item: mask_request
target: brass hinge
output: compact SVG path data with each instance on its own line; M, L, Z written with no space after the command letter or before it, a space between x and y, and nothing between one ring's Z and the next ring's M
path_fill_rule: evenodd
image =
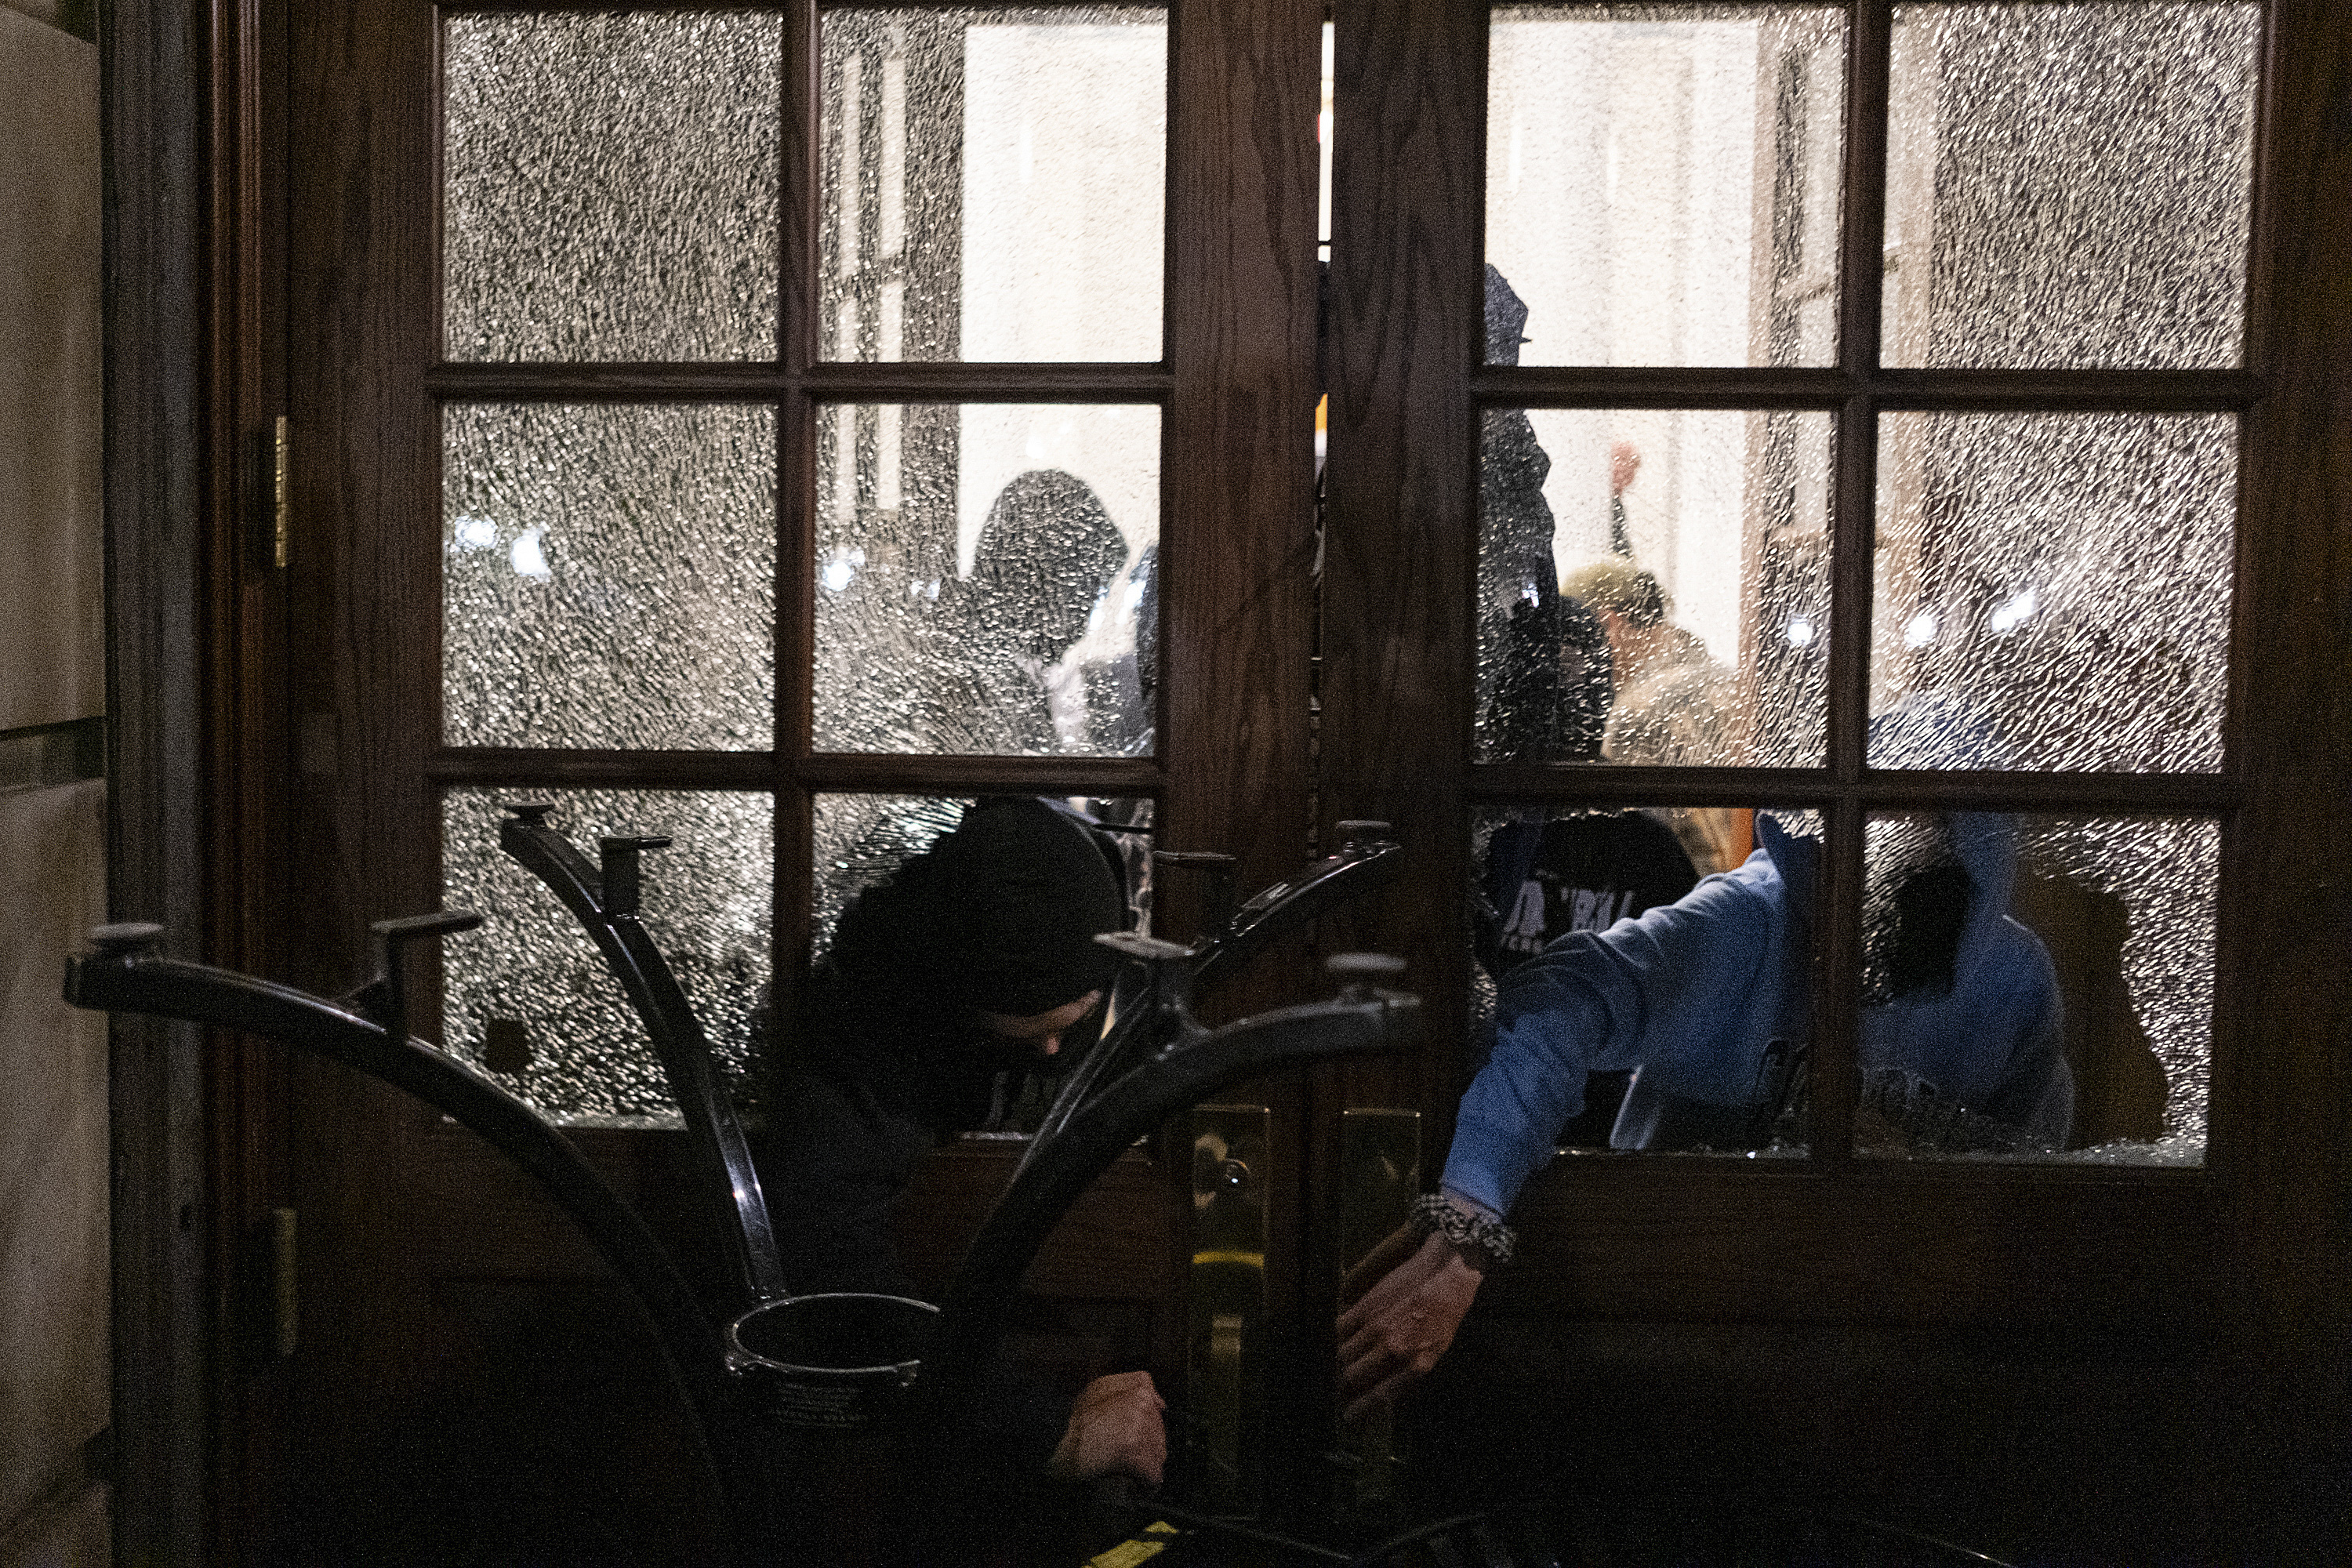
M274 420L271 474L272 563L280 572L288 566L290 553L290 478L289 418L282 414ZM290 1221L290 1211L283 1211Z
M247 531L248 558L257 570L285 570L290 558L290 420L281 414L253 443Z

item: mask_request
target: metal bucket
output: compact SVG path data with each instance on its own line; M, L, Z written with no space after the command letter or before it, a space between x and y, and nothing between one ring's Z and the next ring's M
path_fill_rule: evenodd
M726 1330L730 1369L760 1385L770 1413L788 1426L818 1430L851 1430L869 1426L886 1415L915 1379L939 1318L939 1309L929 1303L892 1296L854 1293L822 1293L780 1299L753 1308L732 1321Z

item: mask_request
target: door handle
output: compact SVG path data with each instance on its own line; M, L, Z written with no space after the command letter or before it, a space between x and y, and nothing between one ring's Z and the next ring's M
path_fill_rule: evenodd
M1257 1460L1265 1414L1260 1362L1265 1338L1271 1114L1263 1106L1201 1106L1192 1113L1192 1253L1190 1281L1185 1444L1202 1510L1228 1517L1254 1517L1262 1506L1261 1465Z
M1350 1109L1341 1111L1337 1266L1341 1279L1407 1219L1421 1185L1421 1112L1407 1110ZM1405 1462L1394 1432L1391 1410L1385 1405L1355 1424L1339 1424L1335 1516L1377 1528L1395 1499L1397 1479Z

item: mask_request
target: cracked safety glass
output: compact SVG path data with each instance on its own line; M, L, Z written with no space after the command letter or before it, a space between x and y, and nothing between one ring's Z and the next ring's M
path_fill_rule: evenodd
M1844 80L1844 8L1836 5L1495 5L1489 31L1485 234L1486 258L1527 306L1525 329L1498 334L1490 310L1486 363L1538 365L1826 365L1836 362Z
M1482 418L1475 756L1485 762L1603 762L1658 765L1818 765L1822 753L1829 622L1831 416L1809 412L1487 409Z
M1160 419L1156 407L1123 405L836 405L818 410L819 523L815 575L815 747L821 751L979 754L1145 755L1153 744L1157 661Z
M443 736L448 745L763 751L772 738L775 525L775 415L770 406L583 405L451 405L443 415Z
M443 305L446 357L460 361L710 361L773 359L778 317L782 14L776 12L574 12L536 15L498 10L448 14L442 33Z
M2210 1076L2220 834L2213 821L2172 817L2107 818L1958 812L1874 816L1867 826L1857 1153L1884 1158L2195 1166L2202 1163Z
M442 943L444 1040L449 1052L482 1069L559 1124L572 1126L683 1126L683 1119L644 1027L580 923L544 884L499 847L499 825L508 805L540 801L556 806L547 821L594 863L600 836L667 836L672 845L642 855L642 920L697 1013L739 1110L755 1116L764 1104L761 1063L770 994L774 800L764 793L459 788L444 795L443 907L481 911L483 927Z
M1974 4L1896 5L1893 13L1882 361L1890 366L2223 368L2242 363L2252 214L2252 160L2262 40L2261 6L2238 0L2176 0L2155 4Z
M1160 357L1168 62L1166 11L1155 6L1093 5L1040 10L975 7L840 8L823 12L819 356L837 361L1155 361Z

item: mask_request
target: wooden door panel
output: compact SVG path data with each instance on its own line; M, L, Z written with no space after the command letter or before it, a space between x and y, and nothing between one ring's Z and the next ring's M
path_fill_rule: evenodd
M1306 856L1306 700L1312 484L1315 8L1298 0L1233 10L1188 5L1171 78L1169 343L1165 366L1129 374L1117 398L1162 403L1162 760L1096 760L1081 781L1052 760L814 759L807 719L813 399L920 396L923 367L885 367L878 395L854 380L867 366L815 366L804 259L815 256L813 7L786 9L781 356L772 365L643 373L439 363L437 7L417 0L359 6L297 0L289 6L289 333L297 530L289 584L289 725L296 737L286 976L330 994L364 978L366 922L434 908L440 899L440 790L448 784L767 788L776 799L778 996L788 1006L807 939L811 797L837 787L962 795L991 786L1155 795L1167 845L1235 853L1245 889L1291 869ZM592 1542L641 1560L686 1555L710 1536L650 1344L622 1291L561 1215L497 1152L415 1103L350 1073L298 1064L289 1114L307 1304L286 1539L298 1557L449 1550L468 1538ZM777 751L765 754L456 752L440 745L442 405L447 399L742 398L775 404L781 433ZM1148 1363L1176 1394L1182 1369L1183 1172L1139 1152L1122 1159L1072 1210L1030 1275L1042 1308L1015 1327L1011 1353L1055 1380ZM698 1204L682 1133L580 1130L573 1138L718 1297L718 1221ZM900 1244L926 1289L940 1289L1013 1167L1012 1149L951 1144L928 1162L897 1215ZM950 366L948 400L1054 391L1046 367L1017 367L991 382ZM1294 995L1303 944L1235 994L1235 1011ZM429 959L417 977L416 1026L429 1036L439 1001ZM1165 917L1183 929L1189 893L1176 891Z
M1172 1227L1164 1173L1159 1160L1138 1149L1121 1157L1074 1204L1041 1250L1027 1277L1028 1289L1041 1295L1097 1300L1157 1301L1176 1283L1169 1255ZM919 1285L934 1300L943 1294L966 1247L1011 1178L1022 1149L966 1141L940 1146L922 1165L894 1215L893 1234L902 1260Z

